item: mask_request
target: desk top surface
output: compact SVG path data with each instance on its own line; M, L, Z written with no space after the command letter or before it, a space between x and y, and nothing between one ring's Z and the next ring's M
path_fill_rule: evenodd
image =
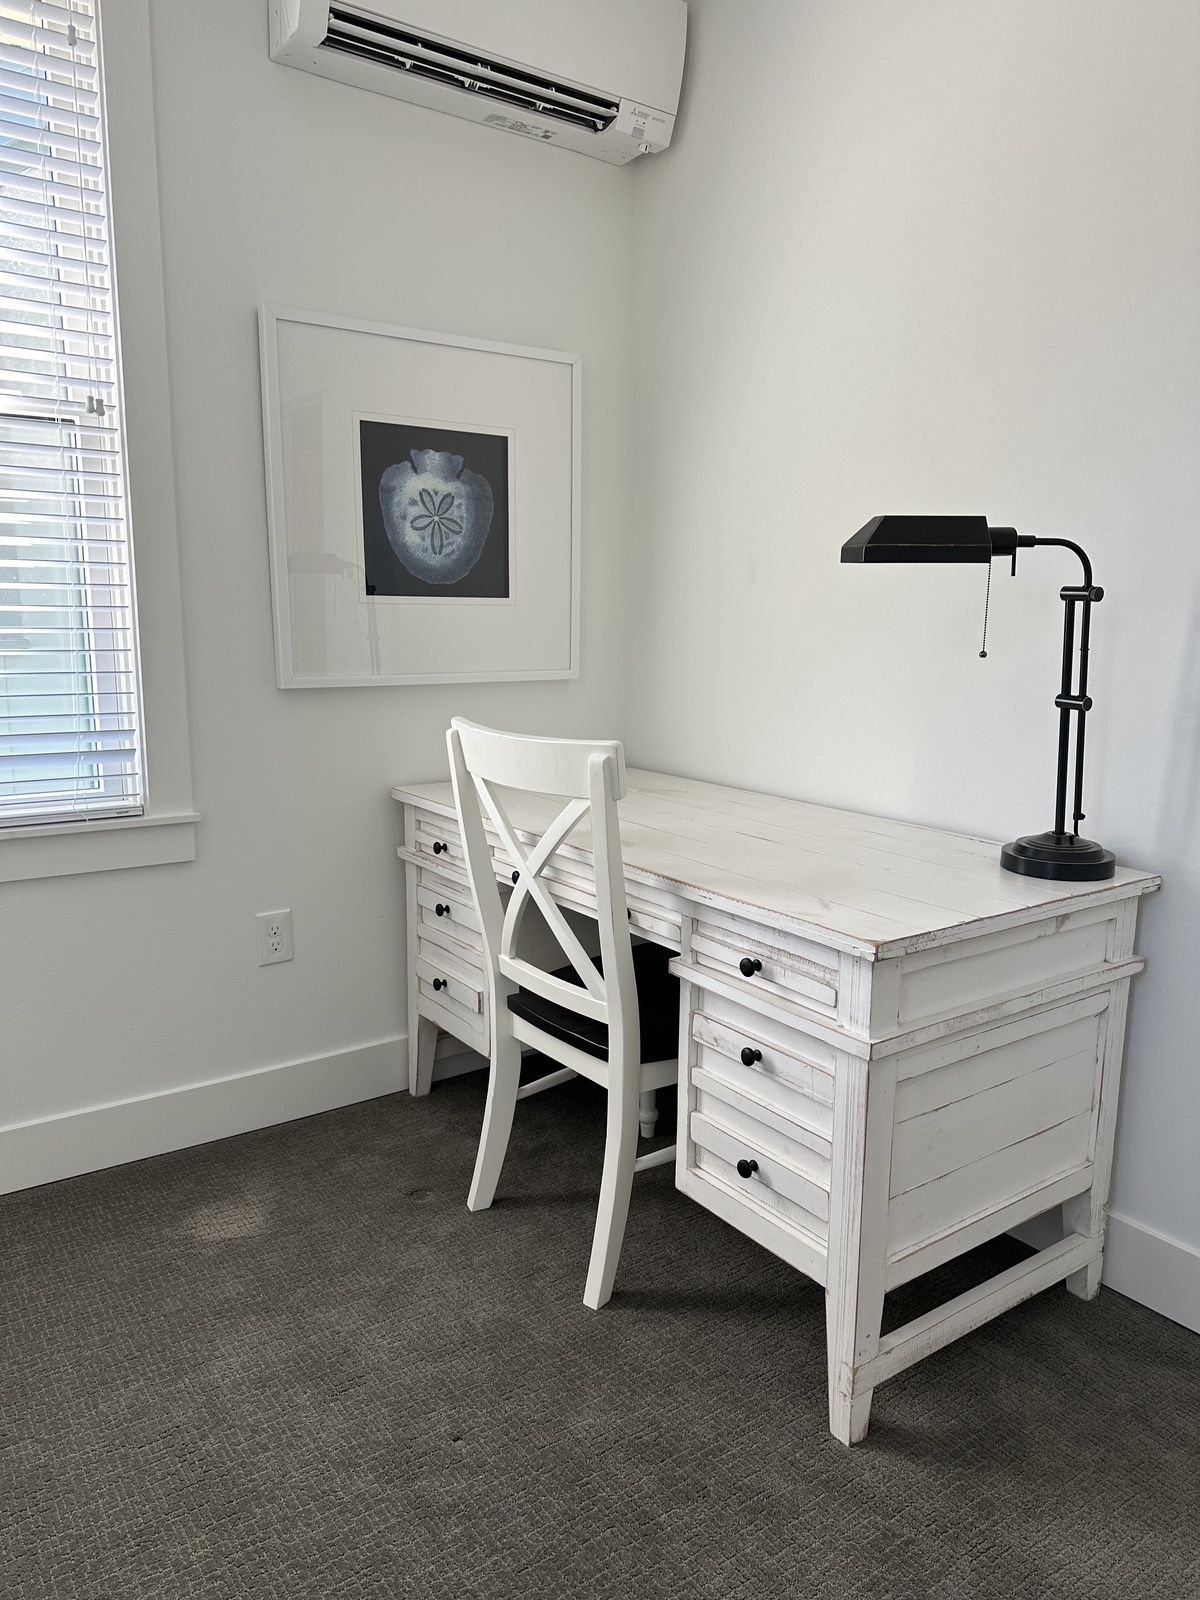
M879 959L955 940L969 927L972 934L1067 912L1082 906L1147 893L1161 886L1158 876L1119 867L1114 879L1092 883L1054 882L1011 874L1000 867L998 842L630 767L627 794L619 805L626 876L667 893L746 915L757 913L841 949ZM509 791L504 800L513 825L523 834L540 835L562 803ZM397 785L392 797L454 817L452 785L443 781ZM590 851L587 823L570 834L569 847Z

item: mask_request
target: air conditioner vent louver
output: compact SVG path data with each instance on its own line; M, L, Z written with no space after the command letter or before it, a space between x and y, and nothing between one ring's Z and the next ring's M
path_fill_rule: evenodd
M620 112L620 102L531 74L478 54L458 49L389 24L376 18L336 4L330 6L328 30L321 47L369 60L468 93L505 103L540 117L599 134L609 128Z
M686 40L687 0L268 0L271 57L279 63L563 151L573 151L616 166L668 149L676 119Z

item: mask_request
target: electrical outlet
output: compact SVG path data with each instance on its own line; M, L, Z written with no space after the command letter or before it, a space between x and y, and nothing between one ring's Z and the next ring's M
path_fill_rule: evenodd
M293 956L291 913L289 909L256 914L256 925L259 965L263 965L292 960Z

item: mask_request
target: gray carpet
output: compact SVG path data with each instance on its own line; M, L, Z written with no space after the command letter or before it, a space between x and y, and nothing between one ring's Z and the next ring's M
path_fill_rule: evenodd
M1090 1306L1053 1289L878 1390L868 1443L850 1453L826 1435L822 1292L674 1191L670 1167L639 1177L614 1301L597 1315L581 1305L602 1138L602 1101L583 1083L523 1102L497 1205L475 1217L463 1205L481 1116L482 1079L440 1084L424 1102L401 1096L0 1199L4 1364L0 1403L0 1591L6 1597L231 1597L522 1597L810 1597L1183 1600L1200 1594L1200 1338L1107 1290ZM888 1299L892 1324L1016 1258L1023 1248L1004 1240Z

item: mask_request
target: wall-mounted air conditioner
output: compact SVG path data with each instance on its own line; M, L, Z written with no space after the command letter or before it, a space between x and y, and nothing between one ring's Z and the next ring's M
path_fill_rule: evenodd
M330 0L270 0L271 54L276 61L618 164L669 145L679 97L686 32L686 0L371 0L367 5Z

